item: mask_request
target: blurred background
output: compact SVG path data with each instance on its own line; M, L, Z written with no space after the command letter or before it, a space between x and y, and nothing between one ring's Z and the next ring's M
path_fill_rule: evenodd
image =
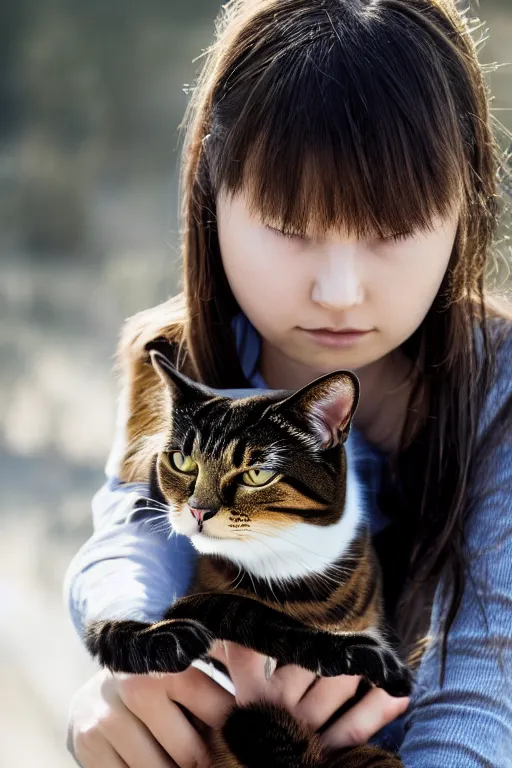
M177 206L178 128L187 102L186 92L201 64L197 58L211 40L219 4L202 0L146 0L131 4L121 0L3 0L0 7L0 380L0 768L70 768L74 763L65 750L67 711L72 694L93 670L73 631L62 601L62 580L68 562L91 531L90 498L103 481L103 467L113 434L116 389L111 369L117 334L124 319L139 310L156 304L177 290L179 275ZM489 26L489 39L481 53L482 62L507 64L512 58L512 6L509 0L483 0L472 9ZM490 76L496 118L512 131L512 66L503 66Z

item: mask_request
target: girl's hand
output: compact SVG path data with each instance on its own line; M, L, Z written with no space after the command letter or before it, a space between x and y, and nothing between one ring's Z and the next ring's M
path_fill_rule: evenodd
M192 667L179 674L167 674L157 677L142 675L114 675L107 670L101 670L78 691L72 702L69 721L68 748L82 768L193 768L209 768L210 760L206 744L200 734L201 725L220 728L234 702L234 697L197 668ZM201 722L194 727L180 709L179 702Z
M355 693L361 677L344 675L337 677L316 679L314 674L297 666L291 665L278 669L267 679L269 669L266 657L233 643L225 643L225 656L223 660L228 668L235 687L237 703L243 704L258 700L264 700L283 706L300 720L316 731ZM325 746L335 748L364 744L383 727L405 712L409 703L409 697L394 698L381 689L375 687L321 735Z

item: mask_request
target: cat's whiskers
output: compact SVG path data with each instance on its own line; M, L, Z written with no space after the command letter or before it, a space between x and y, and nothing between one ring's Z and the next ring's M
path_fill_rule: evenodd
M144 501L151 505L153 507L158 507L164 510L170 509L170 505L166 503L160 502L159 500L144 496L140 496L139 498Z
M168 515L168 512L156 507L144 507L142 510L140 509L134 511L140 513L141 511L146 512L157 512L159 513L155 519L155 517L149 518L148 519L154 520L158 518L158 519Z
M351 571L342 567L334 566L334 564L330 564L326 566L326 570L313 572L307 576L319 584L319 588L326 584L330 584L334 586L339 586L351 575ZM330 573L326 572L328 571L333 571Z
M238 563L232 563L238 566L238 570L236 574L232 580L227 584L228 588L236 589L239 585L240 582L243 578L244 574L244 570L243 566Z
M233 589L237 589L239 585L243 579L244 575L244 570L241 565L240 567L239 565L238 571L236 575L232 581L228 584L229 587L233 586Z
M142 512L154 512L161 513L162 510L157 508L145 507L143 509L137 508L133 509L127 517L124 523L127 524L133 522L133 519L139 518L145 522L149 522L154 521L165 515L158 515L158 517L151 517L143 518L141 515Z
M275 601L279 602L277 597L274 591L272 580L268 578L264 579L271 591ZM247 572L253 586L253 590L257 593L256 587L255 587L252 575L248 570ZM280 555L266 542L258 542L266 544L271 551L275 555ZM277 579L275 581L279 582L281 580Z
M168 517L167 512L163 514L159 514L155 516L148 517L143 520L146 522L153 522L160 519L166 518ZM148 507L143 510L134 510L135 513L140 513L141 511L148 512L156 512L161 513L161 509L153 508ZM132 513L129 518L127 518L128 522L135 515Z
M343 582L343 578L337 578L328 575L324 572L309 572L307 577L311 590L314 594L323 591L322 588L327 584L331 585L335 588L338 588ZM305 560L301 561L305 564Z
M170 521L167 514L154 517L147 518L141 521L143 525L148 524L152 526L155 533L165 532L171 529L171 533L175 533L172 528Z
M141 495L137 497L137 502L141 501L146 502L147 506L141 507L135 506L127 517L126 520L127 523L131 522L133 517L140 516L141 512L150 512L169 513L170 509L169 505L164 504L156 500Z
M146 502L147 506L142 507L135 507L126 518L125 524L132 522L134 518L140 518L141 525L153 525L155 533L163 533L168 532L168 539L177 534L172 525L171 519L174 505L168 505L150 497L143 495L139 495L138 500ZM155 516L141 518L141 513L150 513L152 512L159 513ZM132 490L136 491L137 487Z
M169 523L168 521L161 521L159 525L156 525L154 529L152 530L156 533L160 533L169 532L171 537L175 532L172 527Z
M247 570L247 574L251 582L253 589L253 590L256 594L256 587L254 582L253 575L248 571Z
M316 573L314 574L310 574L309 578L313 586L321 590L323 586L327 583L331 583L335 587L339 587L343 583L343 579L336 579L331 577L327 577L327 575L322 573Z

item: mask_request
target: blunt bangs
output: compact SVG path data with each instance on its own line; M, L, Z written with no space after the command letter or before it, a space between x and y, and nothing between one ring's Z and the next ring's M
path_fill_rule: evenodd
M468 186L465 170L464 137L461 133L460 105L455 105L441 51L449 43L439 34L435 42L417 32L418 20L404 12L399 2L368 5L366 14L350 14L348 3L337 22L326 6L301 26L302 17L298 11L295 19L275 17L262 44L266 52L256 45L232 68L215 93L206 154L214 192L247 193L251 207L266 221L273 221L284 231L304 235L338 229L358 237L403 235L430 228L435 217L444 217L451 214ZM458 77L465 77L462 65Z

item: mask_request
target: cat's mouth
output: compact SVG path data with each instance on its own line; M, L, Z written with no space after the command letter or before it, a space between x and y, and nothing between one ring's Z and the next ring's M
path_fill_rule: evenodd
M197 539L206 538L220 540L224 538L213 532L209 524L209 520L215 516L215 513L211 513L211 510L199 510L196 508L192 508L187 504L183 504L181 508L177 508L171 513L169 517L171 525L175 532L179 534L184 535L191 539Z
M208 525L203 522L202 523L198 523L197 527L189 534L191 538L201 536L207 538L219 540L225 540L226 536L215 534Z

